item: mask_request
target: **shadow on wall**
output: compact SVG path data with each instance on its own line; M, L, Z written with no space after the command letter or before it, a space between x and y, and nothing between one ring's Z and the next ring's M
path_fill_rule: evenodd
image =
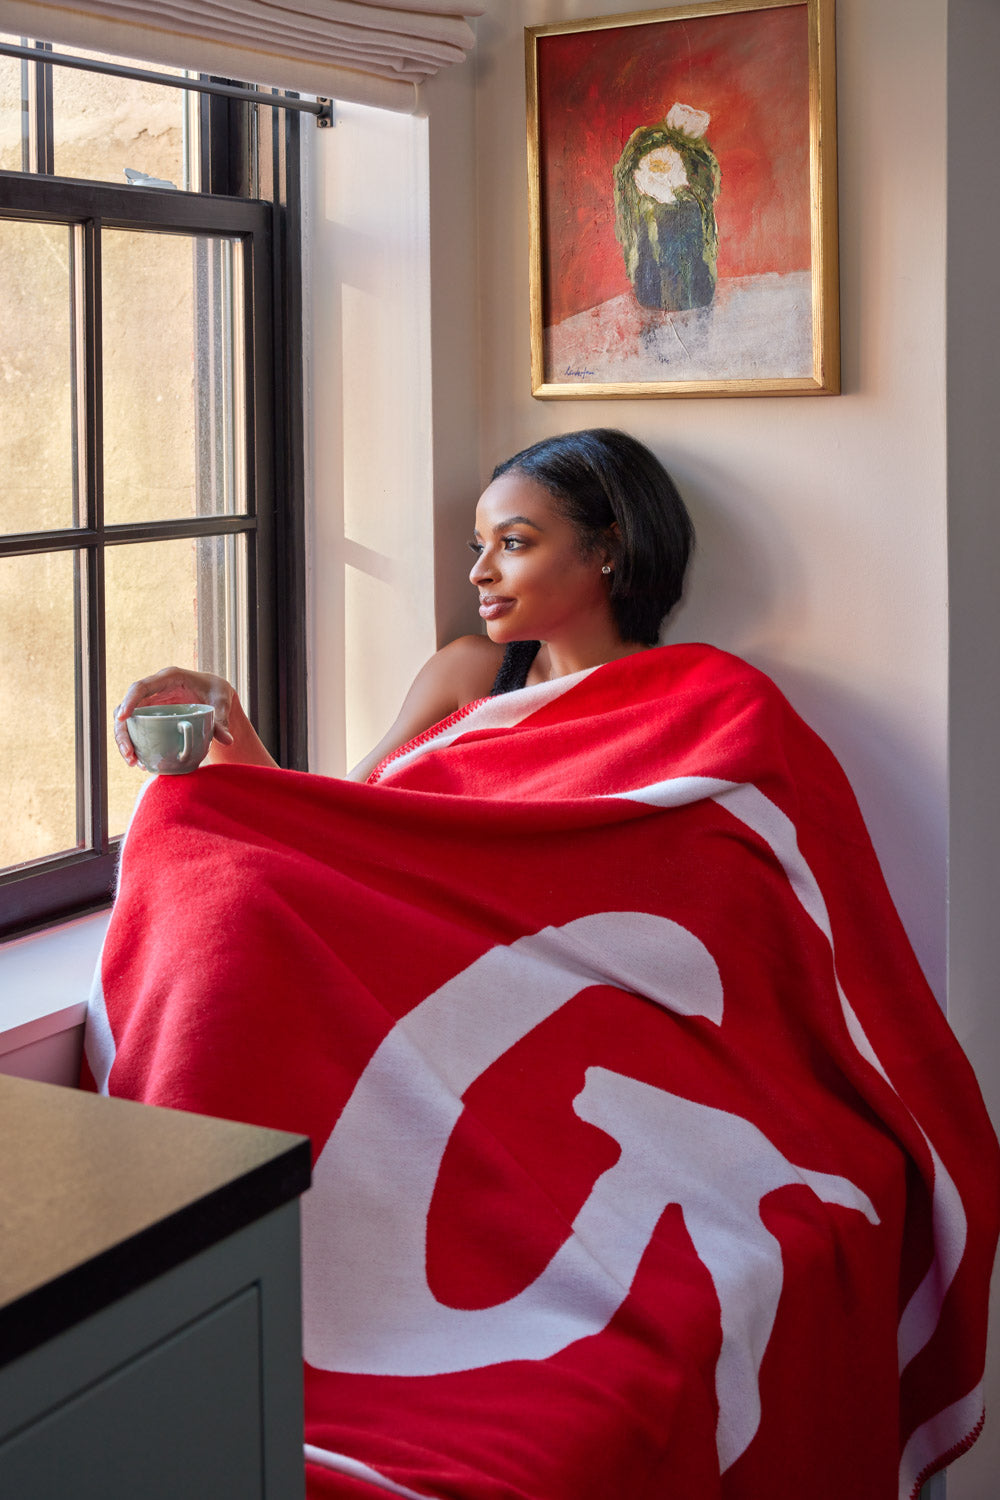
M947 844L946 788L941 771L920 749L916 739L869 699L819 675L794 669L762 652L747 651L747 658L774 678L798 712L833 749L851 782L897 909L931 988L943 1006L947 991L946 950Z
M782 633L794 632L805 616L805 590L797 552L785 530L760 524L767 508L765 499L750 489L734 489L732 473L706 465L700 455L690 464L686 455L672 449L666 463L691 514L697 539L683 600L670 619L667 634L670 641L705 641L746 656L749 642L774 631L776 610L780 601ZM727 495L724 508L716 497Z
M669 465L694 519L698 541L685 598L672 618L665 637L670 642L703 640L740 655L773 678L795 708L837 755L854 789L898 911L933 991L942 1003L946 992L946 897L947 819L943 768L924 752L911 729L894 716L891 703L853 691L844 681L789 664L789 645L809 627L808 589L800 558L787 531L767 524L767 498L749 489L733 491L732 475L707 468L700 459L688 470L683 455L671 453ZM727 495L724 507L716 497Z

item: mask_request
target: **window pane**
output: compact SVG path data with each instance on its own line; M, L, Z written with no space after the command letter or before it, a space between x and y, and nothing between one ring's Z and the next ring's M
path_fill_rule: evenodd
M185 174L186 136L186 104L183 90L106 75L87 73L74 68L56 66L52 68L54 165L55 175L125 183L126 168L177 188L189 187ZM55 50L65 55L94 59L184 77L182 70L82 50L61 45Z
M0 531L9 533L74 526L74 487L76 470L74 454L73 231L64 225L0 219L0 474Z
M219 237L109 230L102 236L105 521L109 524L227 514L245 510L243 397L242 246L238 240Z
M241 536L152 542L108 548L106 559L107 668L107 701L112 711L132 682L170 664L216 672L233 682L245 702L247 666L247 624L246 539ZM141 783L141 773L125 766L113 744L109 744L110 836L122 833Z
M22 168L22 66L20 59L0 56L0 170L21 172ZM21 46L21 37L0 33L0 42Z
M76 778L77 740L74 653L74 572L78 554L62 553L0 558L0 767L0 868L78 847Z

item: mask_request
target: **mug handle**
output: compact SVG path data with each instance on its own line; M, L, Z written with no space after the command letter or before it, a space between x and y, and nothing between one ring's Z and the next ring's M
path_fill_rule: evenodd
M193 730L190 721L180 721L177 726L181 733L183 742L181 753L177 757L178 763L185 763L190 757L193 744Z

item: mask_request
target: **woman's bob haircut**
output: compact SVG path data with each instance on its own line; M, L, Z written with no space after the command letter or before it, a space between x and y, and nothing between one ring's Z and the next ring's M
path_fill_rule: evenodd
M608 548L610 527L614 562L609 601L621 639L649 646L657 643L662 622L681 596L685 574L695 539L690 517L676 487L661 463L646 446L618 429L584 430L544 439L495 467L492 480L514 471L540 484L558 503L563 514L576 526L586 551Z

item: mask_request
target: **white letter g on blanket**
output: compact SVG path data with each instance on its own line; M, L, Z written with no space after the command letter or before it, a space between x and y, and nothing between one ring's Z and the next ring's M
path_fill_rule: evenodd
M316 1368L395 1376L429 1376L520 1359L544 1359L605 1327L624 1300L658 1221L667 1204L680 1203L696 1250L712 1276L720 1303L723 1339L717 1370L720 1466L725 1469L749 1443L758 1424L757 1374L781 1295L781 1249L759 1220L761 1196L786 1183L804 1183L822 1199L859 1210L877 1223L870 1201L847 1180L793 1167L752 1123L598 1067L590 1068L574 1110L618 1141L622 1156L597 1179L567 1239L537 1279L507 1302L474 1311L440 1304L428 1286L425 1259L427 1218L440 1165L470 1084L528 1032L586 987L604 983L645 996L676 1013L722 1022L723 998L718 968L697 937L671 920L642 912L597 913L490 950L401 1019L373 1055L316 1163L313 1188L303 1201L305 1356Z

